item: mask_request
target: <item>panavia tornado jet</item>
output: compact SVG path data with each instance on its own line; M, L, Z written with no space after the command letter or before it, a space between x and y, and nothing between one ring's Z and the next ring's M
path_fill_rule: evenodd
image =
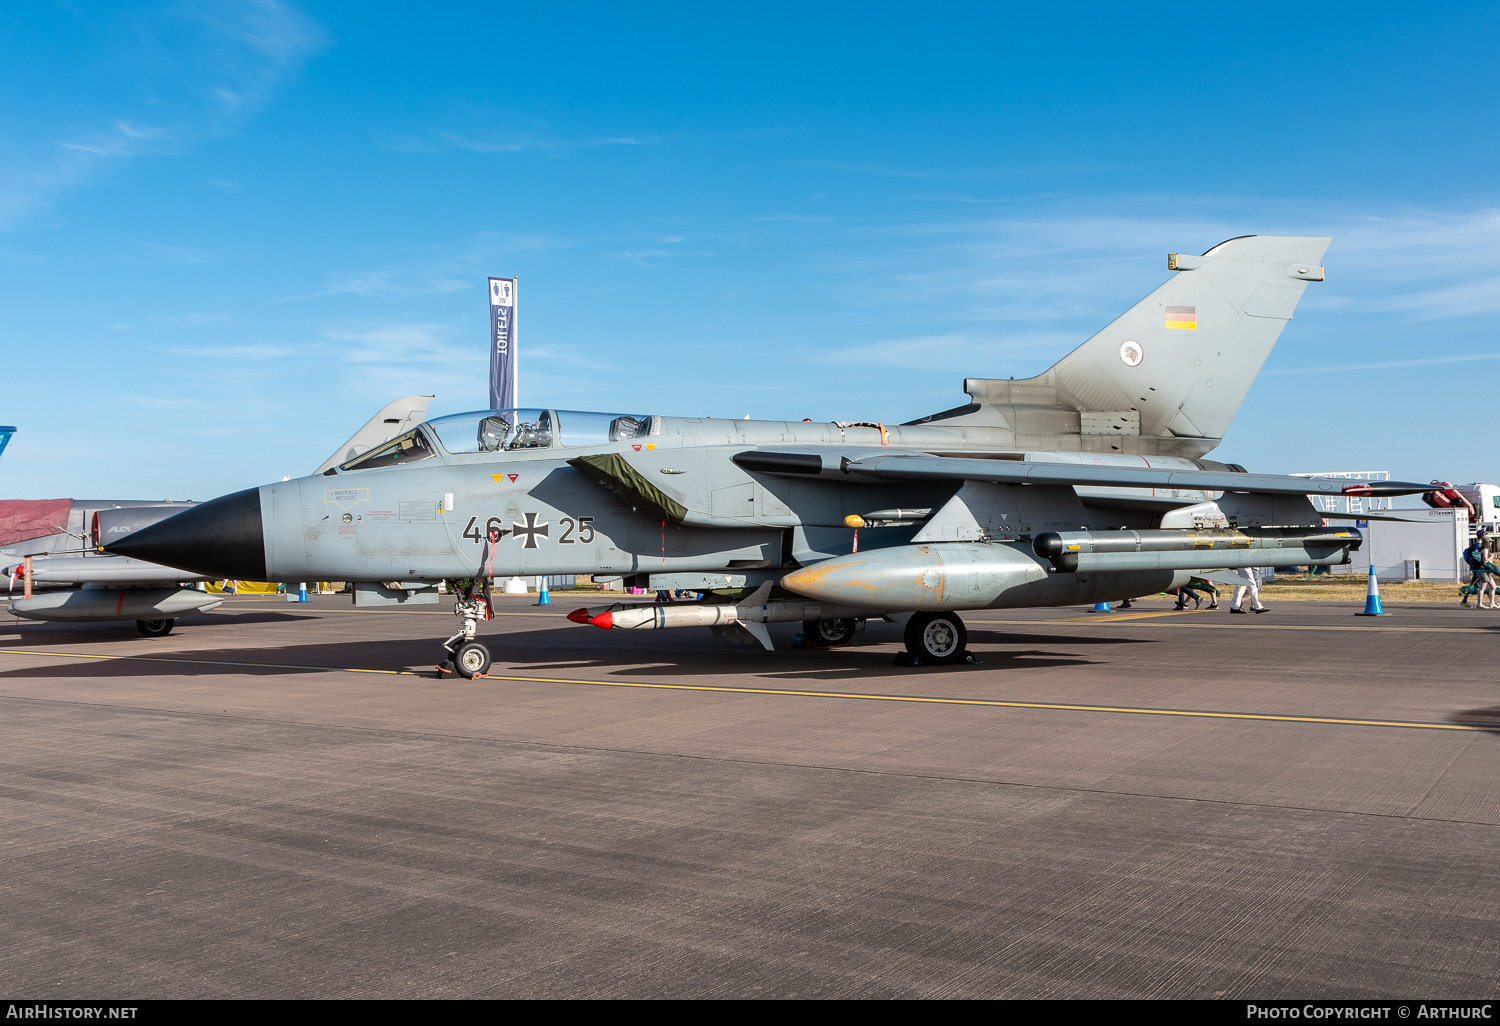
M705 626L771 643L764 624L798 620L816 643L846 640L869 617L905 622L906 662L942 664L965 657L963 610L1095 603L1154 593L1215 571L1263 564L1345 564L1361 535L1325 527L1308 493L1410 494L1432 492L1434 485L1342 482L1246 473L1245 468L1202 459L1219 441L1309 283L1322 280L1327 238L1249 237L1228 240L1200 256L1170 255L1171 279L1044 373L1028 379L967 379L968 404L900 425L875 421L781 422L536 409L485 410L434 419L315 476L253 488L210 501L107 547L111 551L219 576L269 580L347 579L399 601L400 594L378 582L449 583L462 627L445 644L442 671L480 676L491 659L475 632L489 612L487 582L497 575L593 574L647 587L708 592L707 601L578 609L569 619L615 630Z

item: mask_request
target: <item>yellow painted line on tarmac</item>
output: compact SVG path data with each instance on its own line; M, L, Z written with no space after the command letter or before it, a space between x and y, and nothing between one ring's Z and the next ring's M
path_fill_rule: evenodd
M1414 721L1396 721L1170 709L1142 707L1121 707L866 693L852 693L763 688L620 681L600 681L499 674L488 674L484 679L516 682L634 689L908 703L936 705L1144 715L1210 719L1446 730L1451 731L1490 731L1490 727ZM0 654L112 660L130 660L154 662L395 675L426 676L415 671L336 667L167 657L0 649Z
M1495 628L1379 625L1316 625L1273 623L1257 621L1241 623L1192 623L1194 627L1243 631L1262 630L1345 631L1367 632L1416 632L1500 634L1500 623ZM997 620L974 617L964 617L969 624L993 624L1011 626L1031 626L1090 623L1104 626L1127 619L1123 617L1104 618L1101 614L1099 618L1068 618L1025 620ZM1165 623L1144 625L1147 626L1169 626ZM1159 616L1168 614L1143 614L1143 616Z
M1098 614L1054 620L1050 622L1083 623L1087 622L1098 623L1106 623L1193 614L1201 612L1208 612L1208 610L1170 610L1123 613L1112 612L1107 615Z
M322 614L362 614L400 613L404 615L439 615L451 618L454 614L451 609L407 609L399 607L385 608L336 608L323 607L306 609L306 612ZM565 620L567 612L572 610L559 608L550 612L509 610L502 607L496 611L496 620L504 616L555 616ZM235 608L246 609L259 607L259 603L246 602L235 606ZM230 606L230 603L225 603L211 612ZM294 606L301 603L289 603Z
M1500 634L1500 621L1493 628L1479 627L1404 626L1371 624L1327 625L1289 624L1256 620L1247 622L1209 623L1196 621L1188 625L1205 629L1400 632L1465 633ZM1073 625L1087 624L1105 626L1131 621L1189 616L1214 612L1205 608L1200 610L1168 610L1125 613L1105 613L1047 619L1017 620L998 620L975 616L982 610L960 611L966 623L1012 626ZM449 609L358 608L335 608L321 607L308 612L340 614L392 613L453 616ZM572 607L570 601L547 611L519 610L503 607L496 610L496 620L509 617L550 617L564 619ZM246 600L241 608L248 608L261 604L254 600ZM1168 626L1170 623L1153 623L1145 626ZM636 603L650 608L654 603Z

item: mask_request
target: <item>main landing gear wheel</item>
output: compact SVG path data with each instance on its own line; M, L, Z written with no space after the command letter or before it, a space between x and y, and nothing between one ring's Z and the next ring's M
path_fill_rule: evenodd
M824 619L806 621L802 623L805 642L818 647L826 647L847 644L853 641L856 629L855 621L851 619Z
M140 634L148 638L161 637L168 635L172 630L176 619L158 619L156 620L137 620L136 625Z
M942 665L958 662L966 657L967 632L960 618L952 612L919 613L911 617L906 627L904 639L909 661L906 665Z
M459 646L453 656L452 663L457 673L465 678L473 679L484 676L491 667L491 653L485 645L476 641L468 641Z

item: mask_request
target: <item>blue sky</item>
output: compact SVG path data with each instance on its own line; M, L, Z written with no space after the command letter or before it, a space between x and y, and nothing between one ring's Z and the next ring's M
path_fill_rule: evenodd
M382 404L408 392L435 392L434 415L486 404L485 275L521 275L522 403L665 414L900 421L960 404L962 377L1037 374L1166 278L1165 256L1250 233L1333 235L1326 282L1311 288L1215 457L1267 471L1387 469L1399 477L1498 480L1485 429L1486 381L1500 377L1500 137L1496 125L1500 9L1487 5L1334 4L1214 11L1126 5L758 5L719 12L704 5L538 5L516 12L499 5L222 3L39 3L11 8L0 25L0 421L21 428L0 465L0 496L201 498L309 471Z

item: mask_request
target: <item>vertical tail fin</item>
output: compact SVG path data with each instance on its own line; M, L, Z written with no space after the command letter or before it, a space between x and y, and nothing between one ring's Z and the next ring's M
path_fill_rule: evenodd
M1014 408L1016 416L1006 416L1023 445L1028 410L1051 415L1036 418L1038 423L1057 423L1062 411L1077 411L1082 436L1140 437L1140 441L1109 448L1200 455L1212 448L1224 434L1309 282L1324 279L1320 262L1331 238L1247 236L1222 242L1201 256L1173 255L1168 260L1173 277L1042 375L1024 380L966 379L965 389L977 403Z

